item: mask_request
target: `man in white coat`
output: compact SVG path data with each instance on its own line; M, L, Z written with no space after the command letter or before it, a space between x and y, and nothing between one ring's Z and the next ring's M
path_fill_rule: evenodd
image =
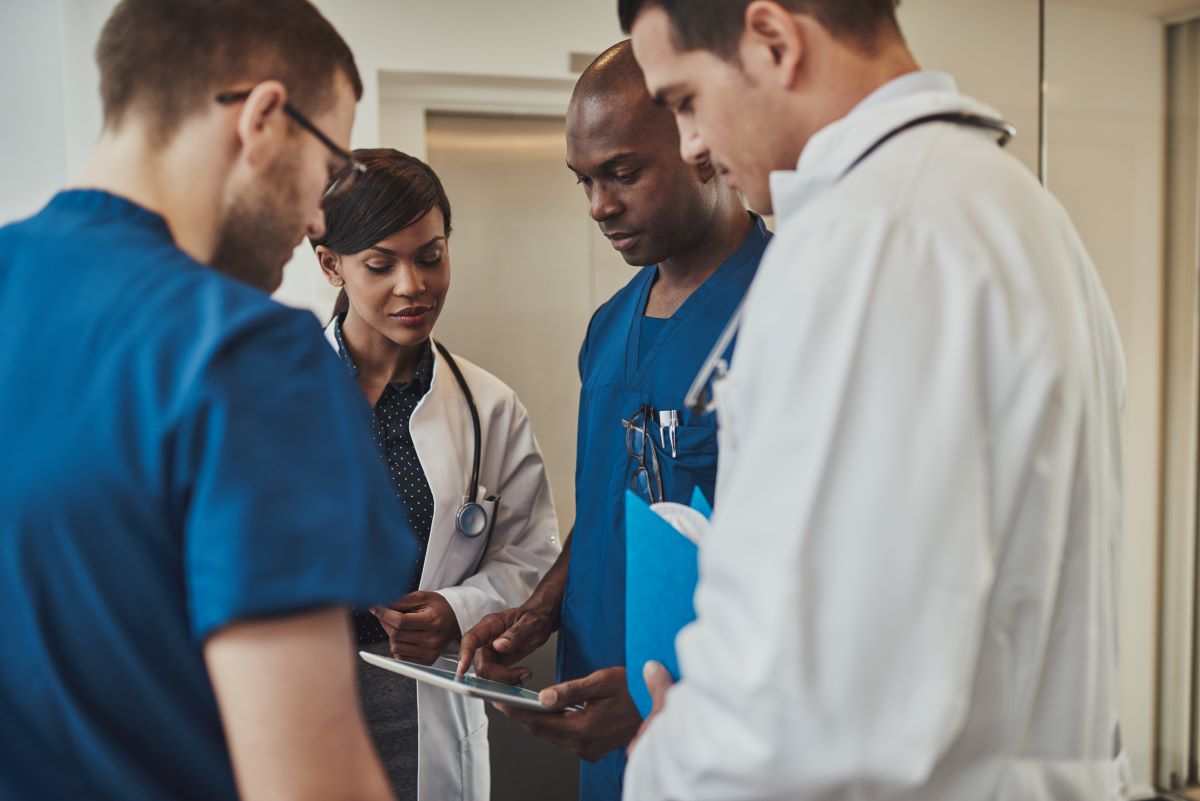
M1117 714L1117 607L1122 527L1121 417L1124 366L1114 319L1093 266L1064 210L998 142L1005 138L996 112L959 94L950 76L920 71L898 29L892 0L621 0L620 11L652 95L676 113L685 160L709 150L724 176L762 213L775 213L779 231L749 292L732 371L712 385L723 440L712 534L703 547L696 622L677 638L683 680L673 687L651 666L657 704L633 749L625 781L626 799L991 799L1075 801L1122 798L1126 790Z

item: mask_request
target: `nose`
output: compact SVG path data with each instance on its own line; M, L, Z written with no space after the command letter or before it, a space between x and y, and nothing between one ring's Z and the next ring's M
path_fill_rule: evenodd
M601 181L597 181L593 184L589 199L589 213L593 220L600 222L610 219L619 215L623 209L620 203L613 193L607 190Z
M395 282L393 286L392 294L397 297L416 298L423 294L426 288L424 282L417 271L411 265L399 266L395 273Z
M682 160L686 163L693 166L699 166L710 160L710 152L708 147L700 136L694 124L688 118L677 117L680 136L680 149Z

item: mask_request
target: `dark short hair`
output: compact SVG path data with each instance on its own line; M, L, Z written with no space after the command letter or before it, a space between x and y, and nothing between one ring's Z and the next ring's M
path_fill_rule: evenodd
M308 0L121 0L105 24L96 49L105 127L117 128L132 109L146 117L155 144L165 144L189 115L201 109L221 91L248 88L250 84L271 78L287 85L290 102L308 115L325 111L333 101L334 76L340 71L351 83L357 99L361 99L363 87L352 53L337 31Z
M671 22L674 46L681 51L706 50L728 60L734 55L744 27L744 14L751 0L618 0L618 13L621 26L626 34L630 33L636 19L642 11L657 7L664 11ZM881 32L898 29L895 12L900 0L773 0L790 12L812 16L834 36L869 49L876 43Z
M324 209L326 228L323 237L309 240L314 248L322 245L339 254L357 253L367 249L418 221L436 207L443 216L445 236L449 237L451 230L451 207L441 181L429 165L417 158L394 149L378 148L354 150L352 155L367 168L345 193L327 201ZM348 298L343 288L335 304L334 317L341 316L348 310Z

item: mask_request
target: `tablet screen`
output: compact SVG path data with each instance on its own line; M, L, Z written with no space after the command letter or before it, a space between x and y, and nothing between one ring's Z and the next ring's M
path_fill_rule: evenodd
M359 655L366 661L381 668L454 692L543 712L552 711L539 702L537 693L523 688L486 680L473 676L465 676L456 680L454 670L448 668L456 666L453 660L444 657L435 662L443 667L431 667L395 659L360 650Z
M411 670L418 671L466 686L510 697L534 701L538 701L538 693L520 687L487 680L470 675L455 679L455 672L437 668L424 666L409 662L403 663Z

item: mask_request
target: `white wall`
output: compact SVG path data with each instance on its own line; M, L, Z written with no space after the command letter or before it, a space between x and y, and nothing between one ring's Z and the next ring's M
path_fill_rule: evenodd
M56 2L7 4L0 19L0 75L7 76L0 83L0 107L6 110L0 130L0 221L31 214L62 185L68 176L62 20L62 7Z
M1055 0L1050 13L1050 185L1076 220L1109 290L1125 344L1129 371L1126 444L1127 522L1126 575L1122 611L1123 711L1126 741L1140 783L1148 780L1152 756L1154 706L1159 464L1159 396L1161 377L1163 35L1161 24L1136 10L1099 10ZM611 3L588 0L523 0L519 4L482 0L318 0L320 6L354 47L367 86L353 140L356 146L380 145L379 71L567 79L570 51L597 52L620 37ZM0 221L32 212L80 166L100 126L91 51L112 0L0 0L0 99L6 112L0 143ZM905 0L901 18L921 62L957 73L964 90L1001 108L1023 131L1013 150L1032 170L1036 156L1036 15L1032 0ZM328 309L313 262L300 259L288 270L284 299Z
M115 4L114 0L0 0L0 107L5 110L0 137L0 222L33 214L81 168L99 132L101 113L93 51L101 26Z

